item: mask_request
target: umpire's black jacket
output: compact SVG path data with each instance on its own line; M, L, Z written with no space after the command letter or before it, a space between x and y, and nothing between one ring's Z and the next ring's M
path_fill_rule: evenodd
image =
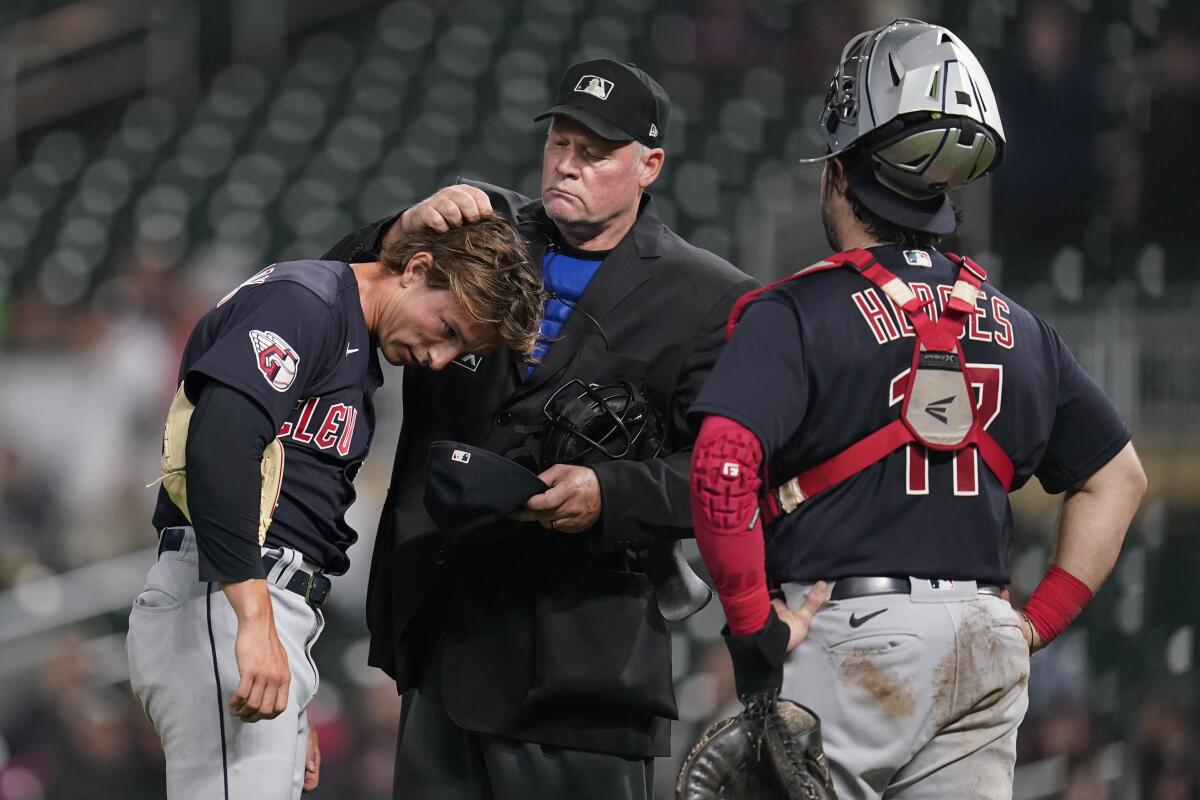
M688 492L690 449L695 436L684 417L724 344L724 323L734 300L757 283L720 258L683 241L660 221L647 194L635 225L601 265L544 360L529 378L509 350L482 357L474 370L456 362L439 373L406 369L403 380L404 419L374 554L367 603L371 663L392 675L401 691L419 685L440 633L442 688L448 714L464 729L559 746L637 756L667 755L670 719L676 718L668 631L645 574L628 571L624 550L656 541L692 537ZM671 455L647 462L613 461L594 466L602 492L601 521L584 535L547 531L535 524L505 521L482 537L460 542L434 525L423 506L424 466L429 442L450 438L505 454L524 445L527 432L544 421L543 407L554 390L573 377L598 385L624 379L644 385L666 424ZM494 210L517 223L539 265L555 230L539 202L491 185L476 184L489 194ZM349 262L371 259L391 218L344 238L324 257Z

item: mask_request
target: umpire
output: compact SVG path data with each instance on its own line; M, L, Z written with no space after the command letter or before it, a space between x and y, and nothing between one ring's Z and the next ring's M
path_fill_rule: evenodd
M549 290L539 365L528 371L510 353L464 358L436 376L408 370L404 376L404 421L374 556L367 609L371 638L370 661L394 678L405 699L395 774L397 798L648 798L652 792L652 758L669 753L669 721L675 717L669 634L649 579L629 553L692 536L688 499L688 465L695 432L684 417L722 348L724 321L735 299L756 284L719 257L687 243L661 223L647 189L661 173L668 130L669 98L657 82L637 67L602 59L571 65L563 77L555 105L537 119L549 118L539 201L487 184L449 186L401 214L359 231L335 245L331 257L355 259L408 230L452 227L491 209L516 222ZM575 379L587 386L627 381L645 392L663 424L667 456L541 467L548 491L530 498L521 512L465 537L437 527L423 505L425 460L432 441L450 439L502 453L520 452L547 424L546 409L554 393Z

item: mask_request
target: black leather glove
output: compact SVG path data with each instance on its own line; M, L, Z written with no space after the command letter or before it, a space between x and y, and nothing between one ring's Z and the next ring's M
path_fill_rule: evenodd
M684 760L675 784L675 800L837 800L823 749L819 718L811 710L781 698L772 711L753 717L748 711L710 726Z
M743 636L731 635L727 626L721 631L730 653L734 669L736 693L749 712L757 708L769 709L774 706L782 687L783 666L787 656L787 647L790 637L790 627L780 619L772 606L764 628L756 633Z

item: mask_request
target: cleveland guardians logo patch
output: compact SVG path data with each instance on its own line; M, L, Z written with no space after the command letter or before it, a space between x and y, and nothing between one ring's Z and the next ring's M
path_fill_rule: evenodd
M606 100L611 92L614 86L613 82L594 75L583 75L574 89L575 92L585 93L593 96L601 100Z
M250 330L249 336L256 355L256 366L272 388L279 392L285 392L292 384L295 378L300 358L297 352L279 335L270 331Z

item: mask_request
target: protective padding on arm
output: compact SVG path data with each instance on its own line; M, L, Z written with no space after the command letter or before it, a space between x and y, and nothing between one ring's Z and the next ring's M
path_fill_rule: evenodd
M194 406L188 398L181 382L169 410L164 430L163 444L161 460L162 481L169 497L190 522L192 518L187 499L186 476L186 445ZM264 544L267 530L271 522L278 502L284 466L284 453L282 445L278 439L272 439L264 450L260 468L260 510L257 534L260 547Z
M757 513L758 494L763 453L759 441L751 431L731 419L711 415L705 418L693 450L691 466L690 499L695 534L701 554L712 576L732 634L747 635L761 630L767 620L770 604L766 586L764 543L761 521Z

